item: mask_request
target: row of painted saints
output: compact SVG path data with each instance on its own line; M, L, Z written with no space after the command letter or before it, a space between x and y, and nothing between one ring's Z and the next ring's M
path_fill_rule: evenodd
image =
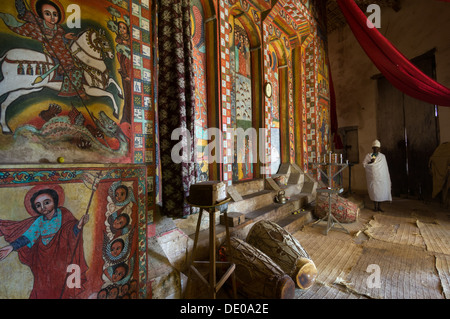
M135 265L135 250L133 244L136 221L135 199L133 193L133 188L120 181L115 181L109 187L104 215L103 240L101 244L102 262L96 254L91 262L95 264L102 263L102 273L94 276L101 276L102 285L97 287L87 284L87 271L91 265L86 262L84 247L84 227L90 220L89 206L84 215L78 221L69 209L64 207L65 193L62 187L56 184L48 184L35 186L28 191L24 200L25 207L31 218L15 221L0 219L0 234L8 244L0 248L0 263L12 253L17 253L21 263L29 268L33 277L33 285L29 298L43 299L75 298L80 297L96 299L137 298L138 288L137 281L133 276ZM101 180L85 173L84 180L89 182L93 195ZM74 264L77 268L78 286L69 286L72 281L71 268ZM94 282L100 282L98 278Z
M130 82L131 62L129 18L111 6L107 8L110 15L107 28L115 34L115 47L111 44L104 28L73 29L81 31L76 34L64 31L65 9L61 3L56 0L15 0L16 15L0 12L0 27L4 30L3 35L8 36L14 35L21 47L0 50L2 79L0 83L0 123L3 135L14 133L14 137L20 136L33 137L37 142L46 143L62 141L68 141L82 149L96 147L123 154L128 151L128 140L123 128L131 123L130 95L131 91ZM9 125L10 119L7 115L28 112L17 99L35 92L46 92L40 102L48 101L46 109L35 112L33 121L17 124L13 130ZM109 66L117 63L122 85L117 84ZM104 101L102 115L94 103L98 104L98 96ZM32 50L27 47L36 47L39 42L41 45L39 50ZM106 139L115 139L118 143L107 143ZM55 108L56 103L53 99L65 104ZM115 95L119 97L116 103Z
M132 187L124 185L119 181L112 184L109 190L108 200L105 216L105 230L103 244L103 258L104 262L103 269L103 276L104 283L101 290L99 291L98 298L108 298L112 299L119 297L136 297L136 292L137 284L136 280L130 280L135 263L134 256L131 255L133 240L133 236L135 228L133 208L135 201Z

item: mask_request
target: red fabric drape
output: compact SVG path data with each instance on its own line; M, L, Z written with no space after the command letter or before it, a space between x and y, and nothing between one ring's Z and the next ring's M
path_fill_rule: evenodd
M412 97L426 102L432 104L443 106L450 106L450 89L440 84L426 75L415 66L384 37L375 27L371 28L367 26L367 23L371 24L365 15L353 0L336 0L350 27L356 38L365 52L380 71L392 85L404 93ZM448 2L450 0L440 0Z

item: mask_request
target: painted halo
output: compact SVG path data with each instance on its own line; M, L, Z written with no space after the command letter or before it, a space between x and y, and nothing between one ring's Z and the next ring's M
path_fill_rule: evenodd
M65 10L63 5L57 0L48 0L45 2L47 2L54 5L55 6L59 9L60 17L58 24L61 24L64 20L65 22ZM36 16L40 17L40 15L37 11L36 6L38 2L43 1L41 0L31 0L30 2L30 6L32 11Z
M31 197L37 192L44 189L51 189L57 192L58 197L59 197L58 201L58 205L59 207L63 206L65 198L65 194L63 189L60 185L56 184L46 184L42 185L39 185L35 186L29 190L25 196L24 201L24 205L28 213L33 217L40 216L32 207L31 204Z

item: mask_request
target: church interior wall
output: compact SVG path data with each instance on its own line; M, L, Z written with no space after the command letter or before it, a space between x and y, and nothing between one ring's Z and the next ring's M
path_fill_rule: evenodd
M70 54L80 56L80 61L56 64L52 58L62 58L59 51L66 52L62 45L53 52L49 41L35 36L41 32L39 18L29 30L17 31L24 25L13 2L1 5L0 38L3 60L0 86L30 84L21 91L2 92L2 132L0 136L0 197L2 201L0 219L25 228L36 218L36 211L30 208L32 195L42 188L56 189L67 212L77 219L89 219L83 229L81 238L74 246L83 252L59 267L67 267L59 287L63 296L76 296L80 298L104 298L108 297L157 298L178 297L181 277L179 262L184 257L186 236L170 223L171 231L155 221L158 205L162 204L158 114L158 61L155 5L152 1L102 0L92 2L82 1L74 8L69 0L54 1L66 19L61 21L61 37L72 32L82 40ZM279 1L274 6L266 0L244 1L199 1L192 1L191 10L192 42L195 84L195 139L200 158L208 142L205 130L216 124L221 131L230 124L233 77L230 60L230 15L234 16L247 34L251 68L248 79L251 84L252 114L251 127L256 128L279 128L281 158L284 162L299 163L308 171L308 162L329 150L329 108L326 41L321 35L323 24L313 1ZM38 276L36 262L27 260L28 256L14 252L0 263L8 263L21 279L7 277L7 266L0 269L0 290L0 298L48 297L52 293L40 286L33 288L28 279ZM198 161L196 180L219 179L231 185L233 181L231 137L226 134L220 144L223 164L216 166ZM254 179L277 173L271 170L271 137L270 133L260 146L263 159L253 165ZM127 227L118 233L113 231L114 219L125 211L129 217ZM17 239L19 230L6 235L5 224L1 224L1 248ZM265 82L277 80L274 97L284 96L272 102L263 90ZM123 239L122 253L116 256L112 246L118 238ZM115 198L119 189L127 190L125 205ZM167 256L164 262L148 252L152 248ZM27 82L40 76L42 89ZM39 16L38 8L24 7L34 17ZM284 107L284 118L279 120L276 108ZM44 256L45 247L37 247L33 253ZM80 78L84 73L84 86L73 88ZM174 245L166 236L178 237ZM115 273L125 269L121 279ZM301 94L293 92L294 88L301 88ZM174 261L173 252L180 255ZM91 56L98 53L97 61Z
M25 246L21 244L3 260L0 269L0 298L146 298L151 295L147 278L147 233L152 231L155 175L154 92L152 3L148 1L80 1L75 4L70 1L53 1L48 10L53 10L62 21L46 20L39 9L41 1L10 1L1 5L0 35L2 64L1 91L1 119L0 148L1 248L16 241L25 230L49 238L49 242L31 238ZM43 227L31 201L53 194L48 201L62 208L53 214L52 222ZM68 225L74 226L74 218L86 223L71 229ZM126 192L126 196L118 201L115 194ZM124 223L120 230L115 228L121 219ZM69 256L66 260L55 256Z

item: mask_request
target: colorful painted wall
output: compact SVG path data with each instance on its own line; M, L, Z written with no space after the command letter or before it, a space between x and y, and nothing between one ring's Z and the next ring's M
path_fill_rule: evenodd
M198 181L205 181L209 179L209 173L208 164L201 159L205 156L205 149L208 143L208 137L206 131L208 127L207 98L206 59L205 29L204 22L204 13L203 6L200 0L191 1L191 23L192 27L191 32L193 53L195 80L195 135L198 167L194 170L198 173L196 177Z
M326 43L323 38L323 18L321 14L323 5L322 1L279 1L272 7L269 1L220 1L220 44L221 86L222 94L220 112L224 130L232 125L233 111L233 90L230 95L231 101L228 101L228 88L234 86L232 50L229 44L236 31L231 21L240 21L249 39L249 51L252 55L251 64L252 110L252 127L265 129L263 156L258 153L258 163L253 165L255 176L268 176L277 173L278 163L298 163L305 171L309 170L308 163L316 159L330 148L329 141L329 102ZM233 159L228 145L232 145L229 136L224 136L224 163L230 163ZM235 174L232 164L223 165L223 180L231 182ZM265 83L272 83L272 96L264 95ZM272 157L276 164L272 167Z
M152 5L150 1L107 0L89 1L81 0L23 1L3 2L0 9L0 123L1 127L0 138L0 224L0 298L146 298L151 295L147 279L147 233L152 231L155 182L155 95ZM44 207L43 197L52 208L42 212L53 212L53 218L49 221L39 216L35 205Z
M197 182L206 179L223 180L229 185L236 182L276 174L281 163L296 163L306 171L310 170L308 163L318 159L321 155L330 150L329 139L330 129L329 120L328 63L323 14L324 1L302 1L298 0L280 1L273 5L269 0L238 0L205 1L197 0L191 2L191 33L193 52L195 80L195 133ZM235 134L237 129L254 130L257 139L237 140ZM218 129L221 134L218 141L207 135L207 129ZM207 162L207 147L215 147L214 163ZM271 94L265 94L266 84L271 84ZM158 204L163 202L158 191Z
M191 38L193 50L195 81L195 142L199 163L195 163L212 180L222 180L228 185L254 178L263 178L277 173L280 163L296 163L306 171L311 171L308 162L316 160L329 148L329 102L326 41L323 37L324 20L320 14L324 1L294 0L196 0L191 2ZM177 227L159 231L152 239L161 246L155 249L155 255L166 254L167 266L155 260L157 267L154 277L155 289L160 289L154 296L181 296L174 283L177 279L176 272L181 271L185 258L184 252L188 247L187 236ZM238 147L233 129L255 129L258 142L250 145L245 138ZM176 226L194 222L196 217L185 216L174 220ZM215 163L207 162L205 156L207 146L214 148ZM220 134L213 137L204 133L211 129L219 130ZM164 197L158 194L158 205L165 206ZM163 103L159 106L166 112L175 112L170 106L165 109ZM161 155L167 158L171 154L161 148ZM166 169L168 177L175 175L172 170ZM189 111L179 117L184 120ZM267 91L269 82L272 89ZM164 177L164 169L159 173ZM255 147L257 152L252 154Z
M56 162L58 157L63 157L66 162L154 163L153 136L154 120L153 116L154 100L153 59L151 9L149 1L129 2L125 0L75 1L53 1L59 21L45 22L40 9L43 1L33 0L29 1L10 1L3 4L0 10L1 74L0 80L1 126L0 141L2 146L0 150L0 161L4 163L35 163Z
M0 298L22 298L55 296L88 298L119 297L150 298L154 293L148 271L147 242L158 236L153 215L162 201L158 114L158 59L156 31L158 27L157 5L149 0L58 0L51 6L59 20L46 24L40 0L22 1L3 3L0 10L0 105L0 165L0 249L14 243L15 251L0 250L1 264L10 267L0 267ZM195 81L195 144L197 152L196 181L212 179L225 181L229 185L237 181L268 176L276 173L280 163L299 163L307 172L309 163L329 148L329 125L326 42L321 36L321 19L316 8L322 1L296 0L280 0L274 5L268 0L191 0L191 36ZM217 128L223 133L217 151L221 162L217 165L206 162L204 156L209 140L207 128ZM239 150L229 129L255 129L262 142L252 146L249 139ZM62 221L70 220L71 226L38 218L31 205L43 206L54 205ZM56 252L69 257L52 264L58 268L59 280L50 280L38 269ZM26 232L48 236L47 243L33 244L34 237L18 239ZM121 231L113 231L122 220L128 225ZM51 190L37 194L38 189L55 189L59 203ZM272 95L265 90L267 82L272 84ZM127 194L124 204L117 199ZM8 273L1 269L18 270ZM43 281L51 284L44 288Z

